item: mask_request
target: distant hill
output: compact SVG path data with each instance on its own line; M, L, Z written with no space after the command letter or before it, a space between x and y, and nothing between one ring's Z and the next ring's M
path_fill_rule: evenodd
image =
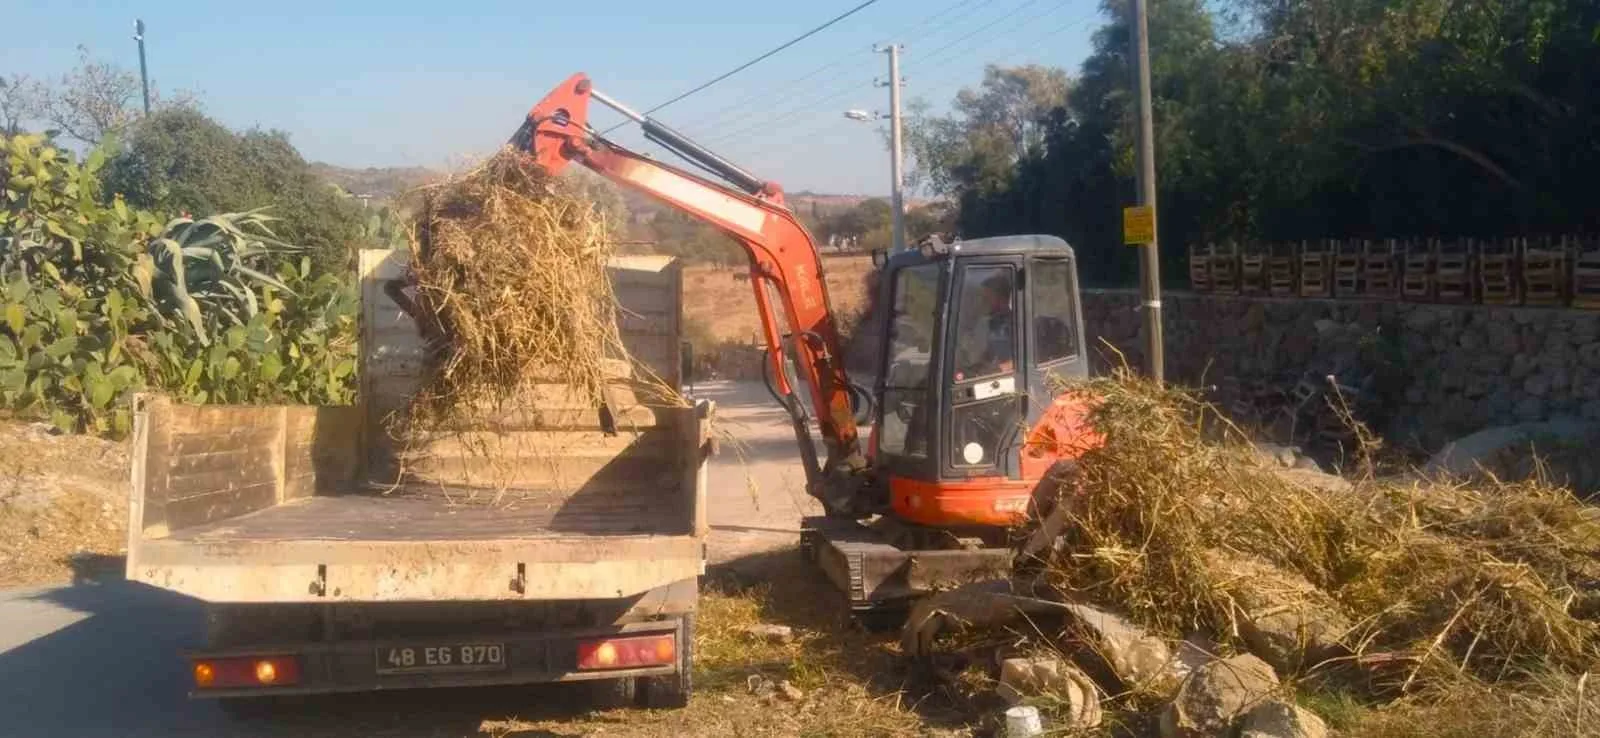
M422 167L384 167L348 168L314 161L310 166L314 173L355 196L369 196L375 200L384 201L394 200L402 193L415 187L442 179L445 175L441 172Z

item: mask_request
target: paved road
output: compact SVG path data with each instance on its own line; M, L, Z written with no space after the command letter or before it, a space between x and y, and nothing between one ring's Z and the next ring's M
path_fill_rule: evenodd
M473 733L483 719L527 713L527 691L432 692L346 697L307 703L305 720L264 725L233 721L211 703L187 701L188 675L178 653L195 645L203 617L198 603L152 588L106 577L106 581L64 587L0 591L0 738L132 736L276 736L353 735L441 736ZM713 382L697 386L695 395L718 402L717 424L724 431L721 455L710 470L710 556L716 562L796 542L799 518L820 509L803 492L803 478L793 437L785 416L758 383Z

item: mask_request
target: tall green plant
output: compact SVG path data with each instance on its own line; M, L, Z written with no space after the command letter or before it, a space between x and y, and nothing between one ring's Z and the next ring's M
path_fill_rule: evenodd
M97 170L104 158L94 152L82 163L41 136L1 137L0 206L0 409L50 420L60 428L120 435L130 428L127 394L151 386L191 402L291 402L335 404L350 402L354 386L356 296L351 284L337 275L316 273L303 251L274 237L269 217L258 210L163 222L156 215L129 207L118 197L102 198Z
M304 250L276 239L268 224L273 219L258 210L217 215L196 220L188 217L173 218L137 259L132 270L143 294L156 301L166 314L181 316L203 346L210 345L212 335L227 327L243 325L262 312L256 290L262 285L290 291L280 279L264 271L275 258Z

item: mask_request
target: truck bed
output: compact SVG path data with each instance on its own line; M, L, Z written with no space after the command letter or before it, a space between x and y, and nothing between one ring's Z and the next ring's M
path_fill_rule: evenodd
M611 423L569 386L543 383L504 407L466 414L449 427L424 429L402 445L389 436L387 418L405 407L422 378L424 351L413 322L384 295L383 283L402 274L404 252L362 252L362 399L356 406L189 406L158 395L140 397L135 405L128 578L215 603L397 602L484 600L624 598L697 577L704 570L705 470L712 406L660 398L650 377L677 386L680 276L673 261L637 257L615 261L611 275L622 308L618 326L633 363L622 361L606 394Z
M389 492L351 492L296 500L245 515L174 531L168 540L201 543L307 541L538 540L565 536L680 535L688 532L676 506L663 498L632 495L597 495L566 497L510 490L507 499L498 504L481 498L494 497L495 491L460 488L454 490L418 489L412 486Z

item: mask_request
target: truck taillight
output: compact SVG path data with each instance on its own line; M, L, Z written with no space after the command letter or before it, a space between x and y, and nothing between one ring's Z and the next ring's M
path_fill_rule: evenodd
M192 672L195 686L200 689L285 686L297 684L301 675L298 657L279 655L265 655L199 659L193 661Z
M664 665L674 663L676 656L675 636L671 634L648 636L586 640L578 643L578 654L577 665L579 669L588 670L633 668Z

